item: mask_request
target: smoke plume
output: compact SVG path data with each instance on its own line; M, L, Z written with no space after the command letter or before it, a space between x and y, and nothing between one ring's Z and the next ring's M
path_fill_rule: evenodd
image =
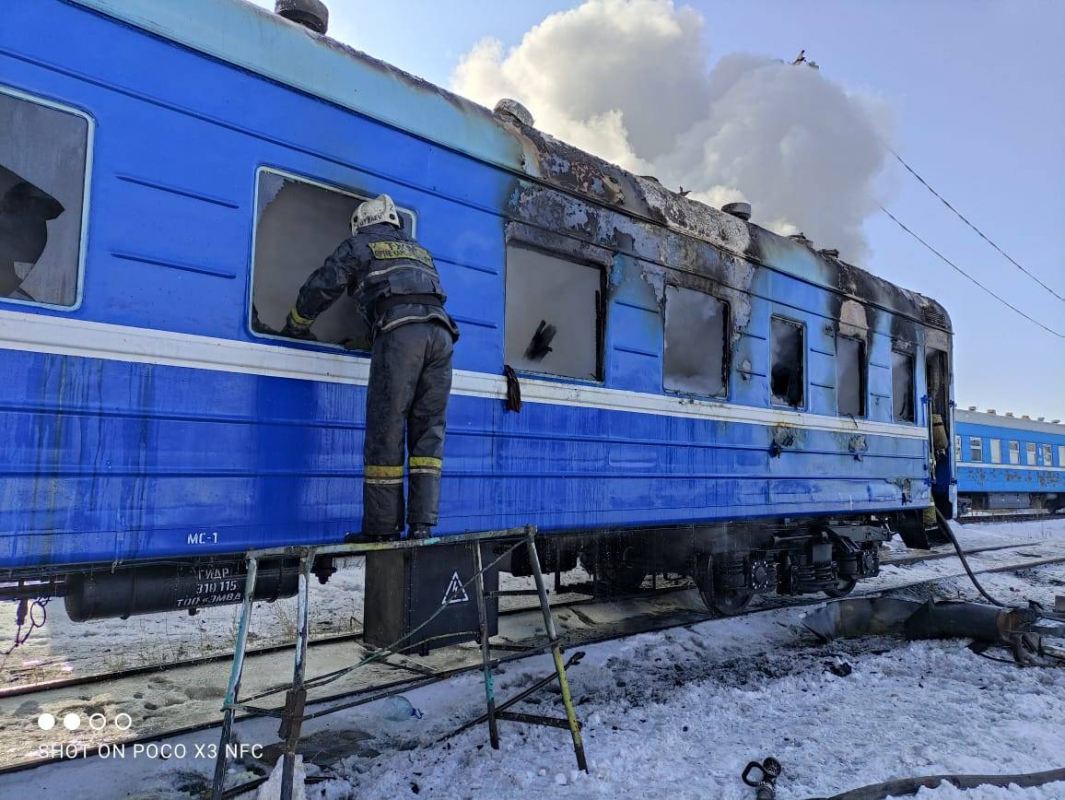
M694 198L715 206L741 198L754 204L755 221L780 233L804 232L819 247L837 247L846 258L861 259L867 250L861 222L876 208L875 180L883 165L884 151L880 141L885 116L872 100L853 94L812 67L749 54L727 54L708 71L702 17L690 7L676 7L671 0L587 0L575 9L553 14L527 32L519 45L506 52L499 40L484 39L462 58L451 80L456 91L491 108L501 97L513 97L529 107L540 129L639 174L654 174L670 187L690 190Z

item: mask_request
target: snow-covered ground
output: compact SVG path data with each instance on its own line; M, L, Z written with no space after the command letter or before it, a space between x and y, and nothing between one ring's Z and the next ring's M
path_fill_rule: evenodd
M567 731L501 722L502 750L487 747L487 731L481 726L440 745L435 740L483 711L483 688L477 674L468 674L407 695L425 718L396 723L384 719L378 703L307 723L304 730L309 773L331 778L305 788L308 799L415 796L492 798L520 796L754 798L738 777L747 761L773 755L785 765L777 790L780 800L826 796L865 784L914 775L945 773L1023 773L1065 766L1065 668L1018 668L973 655L964 641L910 642L877 637L821 644L800 625L806 609L789 608L731 620L718 620L589 646L584 661L570 672L590 765L590 774L577 773ZM217 741L216 729L168 741L187 748L185 758L127 753L125 759L95 757L39 770L0 777L0 797L177 798L197 796L214 762L194 749ZM1013 602L1031 598L1048 604L1065 591L1065 564L981 577L989 592ZM1065 520L966 527L964 543L970 547L1065 538ZM1065 783L1035 789L921 790L921 798L1065 798ZM540 656L507 665L497 673L498 694L505 697L551 671L548 659ZM244 744L275 744L276 720L242 722L237 730ZM943 578L936 588L939 596L978 598L965 579ZM523 710L561 716L556 691L544 690ZM942 575L943 561L895 568L914 581ZM257 771L277 757L269 750L259 760L247 759L243 767ZM7 719L2 736L18 735L15 720Z

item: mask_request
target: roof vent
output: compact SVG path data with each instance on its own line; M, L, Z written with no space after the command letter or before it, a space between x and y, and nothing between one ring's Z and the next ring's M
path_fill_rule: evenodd
M275 7L275 13L289 20L305 27L319 34L325 34L328 28L329 14L328 9L321 0L276 0Z
M818 252L823 256L831 258L838 259L839 255L839 249L829 249L825 248L827 249L822 249Z
M503 98L497 102L493 110L496 115L509 117L517 121L526 126L533 127L535 123L534 118L530 111L522 103L510 98Z
M1005 416L1010 418L1014 417L1014 413L1012 412L1005 412Z
M811 246L813 241L806 237L804 233L800 232L798 233L789 235L787 238L800 244L807 246Z
M947 320L944 314L931 306L926 305L922 307L922 316L924 321L928 324L943 328L947 328Z
M977 408L976 406L972 406L968 407L968 409L969 411L974 412L978 409Z
M738 202L732 202L722 205L721 210L725 213L746 221L751 219L752 209L750 203L740 201Z
M1039 417L1038 416L1037 421L1043 422L1045 421L1045 417Z
M1022 417L1021 418L1025 420L1029 420L1032 418L1028 415L1022 415Z
M995 413L996 415L996 410L994 409L987 409L986 413L994 415Z
M1062 421L1059 419L1054 419L1050 421L1053 424L1058 424Z

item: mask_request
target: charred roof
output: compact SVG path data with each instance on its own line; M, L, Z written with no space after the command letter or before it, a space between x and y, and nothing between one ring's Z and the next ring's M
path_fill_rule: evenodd
M519 176L666 228L746 259L862 301L877 304L929 326L950 331L949 315L937 301L904 289L831 255L831 251L816 252L807 242L794 241L665 188L657 179L636 175L520 122L514 115L497 113L331 38L313 32L243 0L185 0L180 4L160 4L152 0L73 0L78 3L325 100L507 170Z

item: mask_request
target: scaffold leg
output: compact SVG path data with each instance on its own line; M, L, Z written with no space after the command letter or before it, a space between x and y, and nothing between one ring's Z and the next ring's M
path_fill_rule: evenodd
M499 749L499 738L496 711L489 639L490 632L487 620L487 609L484 585L481 548L479 543L473 543L473 552L475 591L478 610L480 644L483 663L483 670L490 741L492 749Z
M292 687L287 694L279 735L285 742L280 800L292 800L293 795L296 751L300 739L306 699L306 690L304 685L309 634L309 589L313 554L305 554L300 561L295 658Z
M586 758L579 723L573 703L561 650L535 544L535 531L530 528L526 536L530 562L540 602L546 630L551 646L551 651L566 713L566 717L571 734L578 768L588 773Z
M226 695L223 706L224 716L216 760L215 770L212 788L212 800L222 800L228 761L228 751L240 688L253 605L258 566L258 560L250 556L247 561L247 570L244 595L234 650L234 656Z

